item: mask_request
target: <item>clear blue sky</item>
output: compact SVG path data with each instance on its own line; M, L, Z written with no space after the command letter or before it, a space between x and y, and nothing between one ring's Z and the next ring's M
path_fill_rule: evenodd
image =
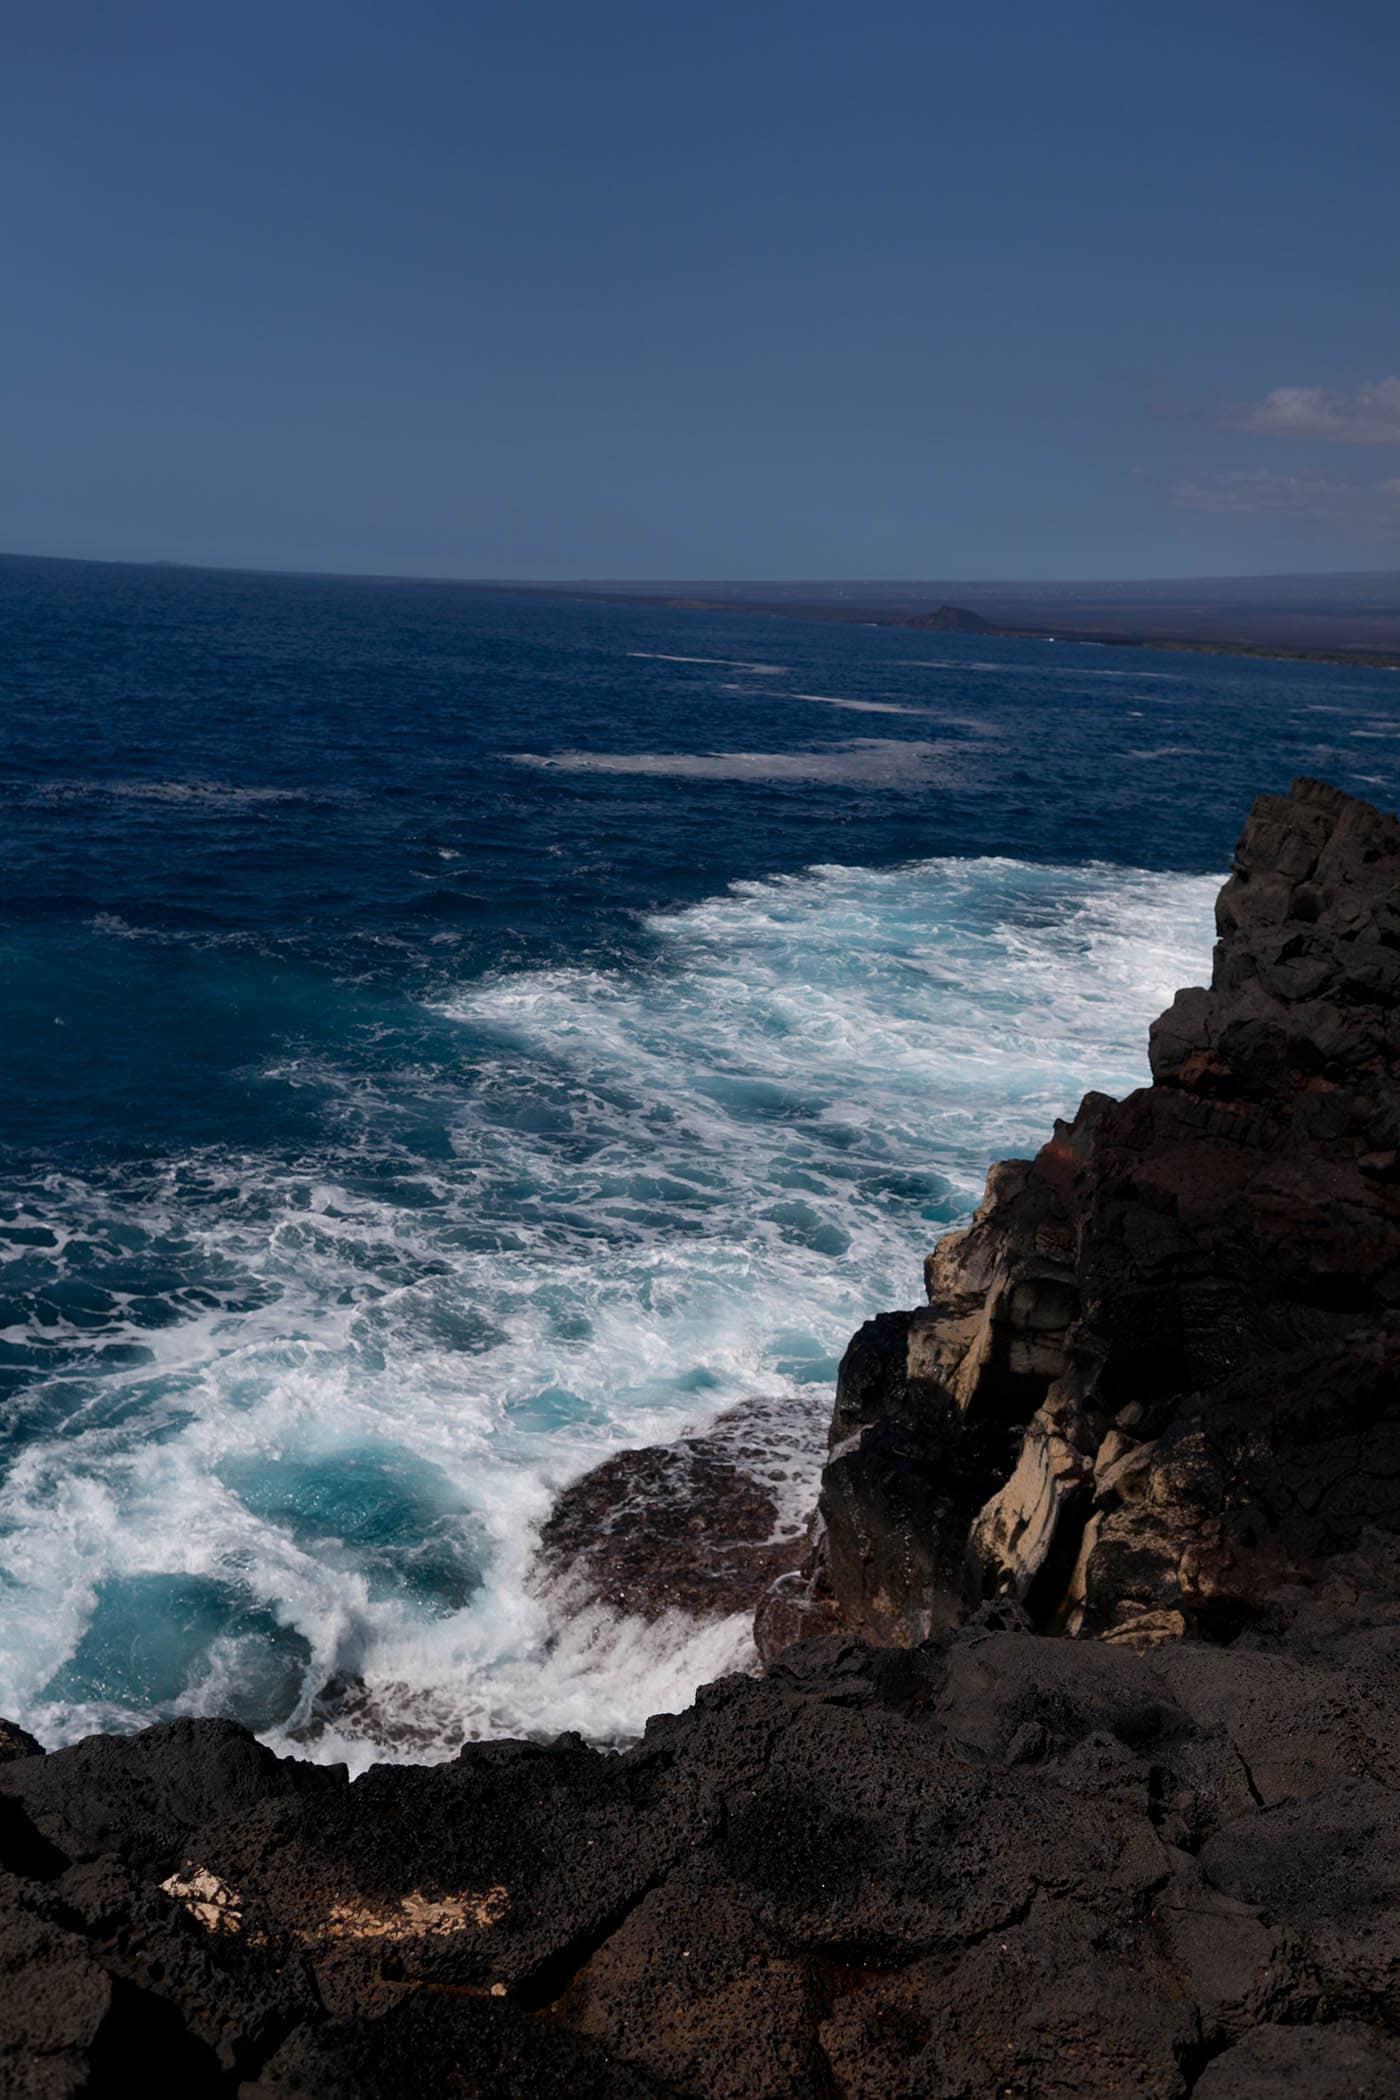
M11 13L0 92L5 318L0 333L0 547L9 551L472 576L1101 577L1400 565L1400 10L1393 0L865 0L714 0L702 7L657 0L327 0L52 3Z

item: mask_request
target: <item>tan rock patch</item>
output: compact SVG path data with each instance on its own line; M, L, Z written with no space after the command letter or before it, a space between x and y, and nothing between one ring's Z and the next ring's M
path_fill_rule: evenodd
M307 1940L336 1939L377 1939L393 1941L445 1936L472 1930L485 1930L500 1920L509 1907L508 1891L499 1885L481 1892L468 1891L435 1900L415 1891L402 1898L396 1910L378 1909L357 1898L334 1904L321 1927L306 1929L299 1936Z
M242 1898L208 1869L186 1860L179 1873L172 1875L160 1884L162 1891L181 1902L189 1913L209 1931L219 1933L236 1933L242 1930Z

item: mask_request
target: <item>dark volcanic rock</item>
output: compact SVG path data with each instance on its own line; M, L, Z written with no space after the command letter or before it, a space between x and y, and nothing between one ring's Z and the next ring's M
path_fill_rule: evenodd
M468 2095L481 2100L661 2100L660 2089L639 2072L615 2062L548 2023L505 2005L476 1998L414 1994L402 1998L378 2019L335 2022L299 2031L273 2056L258 2079L240 2087L241 2100L397 2100L402 2095Z
M105 1745L105 1782L130 1764L142 1864L87 1859L94 1825L75 1786L85 1746L0 1769L0 1792L23 1805L60 1860L55 1878L0 1880L0 1959L11 1964L0 2050L0 2087L23 2094L103 2093L154 2068L170 2089L264 2100L375 2100L436 2089L491 2100L576 2094L603 2100L991 2100L1008 2092L1073 2100L1232 2095L1390 2092L1396 2017L1400 1634L1355 1633L1319 1661L1178 1642L1150 1650L960 1630L916 1648L875 1650L838 1638L799 1642L765 1679L726 1680L621 1756L557 1745L483 1744L436 1768L380 1767L351 1786L340 1772L266 1774L250 1738L241 1765L221 1724L193 1724Z
M29 1733L11 1721L0 1719L0 1763L6 1763L22 1758L43 1754L43 1746Z
M537 1573L542 1581L569 1589L581 1602L600 1601L622 1613L652 1619L672 1609L700 1618L753 1610L769 1584L799 1565L808 1545L805 1531L784 1520L783 1504L791 1501L790 1475L805 1473L813 1437L803 1411L788 1400L755 1400L730 1410L706 1432L669 1444L619 1452L563 1491L543 1531Z
M1196 2100L1388 2100L1400 2090L1400 2042L1347 2020L1323 2027L1262 2026L1208 2065L1194 2089Z
M882 1318L855 1338L842 1369L820 1506L824 1529L801 1583L821 1618L868 1637L910 1641L958 1618L980 1595L1013 1597L1041 1628L1142 1642L1195 1631L1209 1638L1267 1640L1322 1605L1390 1612L1400 1603L1400 1565L1384 1545L1400 1533L1400 825L1317 781L1256 802L1220 902L1212 989L1183 992L1152 1030L1153 1085L1118 1102L1093 1094L1034 1160L995 1167L972 1226L942 1240L927 1264L928 1307ZM789 1587L759 1619L767 1653L803 1631Z
M280 1760L234 1722L177 1720L153 1727L132 1738L95 1736L43 1758L18 1761L0 1767L4 1782L0 1794L21 1806L36 1829L71 1861L115 1857L139 1870L170 1872L179 1861L182 1830L200 1825L216 1814L251 1813L263 1804L332 1785L332 1775L313 1767Z

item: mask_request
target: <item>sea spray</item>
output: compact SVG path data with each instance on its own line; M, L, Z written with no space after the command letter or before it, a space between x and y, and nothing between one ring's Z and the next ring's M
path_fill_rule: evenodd
M1090 1085L1118 1092L1144 1079L1144 1026L1178 986L1207 972L1215 878L945 858L884 870L829 866L753 883L650 921L651 961L626 968L500 971L433 1001L457 1046L456 1063L386 1074L300 1061L279 1075L332 1101L335 1141L310 1162L216 1148L106 1175L41 1177L20 1192L8 1223L31 1314L22 1339L52 1351L54 1370L25 1393L31 1430L0 1492L10 1580L1 1706L53 1741L166 1713L231 1711L311 1756L445 1756L471 1736L575 1729L614 1741L751 1653L744 1621L625 1623L596 1608L568 1619L528 1582L534 1543L557 1488L616 1447L674 1437L750 1394L825 1391L846 1336L874 1308L912 1296L921 1249L972 1206L989 1160L1032 1147ZM820 1452L818 1435L784 1458L792 1524L809 1502ZM326 1722L320 1694L332 1682L358 1687L354 1719Z

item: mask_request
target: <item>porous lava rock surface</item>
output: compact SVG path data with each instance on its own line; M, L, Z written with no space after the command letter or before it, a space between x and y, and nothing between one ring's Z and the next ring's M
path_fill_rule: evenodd
M716 2100L944 2100L1141 2095L1156 2100L1388 2095L1400 2090L1400 1680L1392 1638L1361 1630L1315 1661L1179 1641L1143 1651L997 1629L985 1618L916 1648L879 1650L835 1636L799 1643L762 1678L725 1679L621 1755L573 1741L479 1744L439 1767L378 1767L351 1785L342 1770L279 1761L232 1723L187 1720L5 1764L0 2086L46 2100L146 2086L247 2100L379 2100L408 2093Z
M45 1753L20 1730L0 1727L0 2091L45 2100L150 2089L242 2100L391 2100L421 2093L529 2100L1367 2100L1400 2094L1400 1495L1394 1380L1400 839L1393 821L1314 782L1255 805L1225 894L1212 990L1183 994L1153 1032L1154 1085L1119 1105L1093 1096L1037 1159L995 1169L978 1219L932 1255L929 1306L862 1329L843 1366L816 1547L763 1603L766 1674L722 1680L618 1754L579 1741L481 1743L434 1767L378 1766L351 1784L344 1770L279 1759L233 1722L184 1720Z
M790 1475L804 1461L809 1437L791 1398L754 1399L729 1410L704 1431L666 1444L618 1451L562 1492L543 1530L534 1577L539 1589L569 1594L580 1603L600 1602L628 1616L653 1621L672 1611L697 1619L751 1612L769 1584L800 1566L807 1544L806 1528L783 1520Z

